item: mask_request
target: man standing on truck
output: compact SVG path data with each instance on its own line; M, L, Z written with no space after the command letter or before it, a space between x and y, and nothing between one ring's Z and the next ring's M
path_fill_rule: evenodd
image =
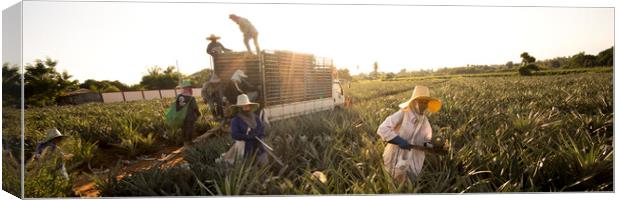
M234 14L230 14L229 17L231 20L238 24L240 29L244 36L244 43L248 52L252 54L252 52L249 46L249 39L253 39L254 43L257 53L260 53L260 50L257 38L258 33L256 29L251 23L250 21L245 18L241 17L238 16Z
M227 52L231 52L233 50L225 48L221 43L217 41L220 37L213 34L210 35L210 36L205 39L212 41L208 44L208 45L206 50L208 54L212 56L214 58L219 54Z

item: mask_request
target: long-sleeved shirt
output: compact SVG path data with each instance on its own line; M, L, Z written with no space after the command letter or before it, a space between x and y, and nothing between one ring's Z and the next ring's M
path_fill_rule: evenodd
M69 179L65 164L64 158L65 154L59 149L58 149L56 144L52 142L44 142L46 143L41 143L37 145L34 156L37 162L49 162L55 160L56 164L51 170L50 172L56 173L66 179ZM44 152L48 152L43 157Z
M258 34L257 30L256 29L251 23L250 21L245 18L241 17L239 17L237 21L236 21L240 28L241 32L243 32L244 36L247 37L253 36Z
M185 121L196 121L201 114L198 107L194 97L192 96L187 95L183 94L179 94L176 99L176 106L177 110L181 109L185 106L189 106L186 115Z
M258 150L259 154L265 152L262 146L255 138L249 135L255 134L258 138L263 139L265 136L264 131L264 127L258 116L255 117L256 123L257 123L256 128L253 129L248 127L248 126L239 116L235 116L231 122L231 135L234 140L241 140L245 141L244 156L250 156L254 151ZM249 133L248 131L249 128Z
M432 134L432 129L427 117L422 117L413 113L410 109L404 110L402 109L397 112L387 117L379 127L377 133L383 141L389 141L393 139L397 136L401 137L411 144L423 146L422 145L426 142L431 140ZM397 166L398 155L405 152L396 145L388 144L384 151L384 164L390 172ZM409 171L418 174L421 170L425 157L424 151L413 149L407 160L409 161ZM395 130L395 128L400 121L400 129ZM417 126L421 126L417 132L415 130Z
M214 56L218 54L222 53L225 51L231 51L231 50L224 47L220 42L214 41L209 43L206 50L209 55Z
M201 90L201 95L204 101L207 102L213 101L216 102L221 102L225 96L224 89L225 91L224 85L223 87L222 83L216 84L210 84L209 82L205 82Z

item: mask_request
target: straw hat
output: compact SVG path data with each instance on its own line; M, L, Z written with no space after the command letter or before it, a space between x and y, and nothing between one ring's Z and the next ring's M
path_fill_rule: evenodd
M182 80L180 84L181 85L176 86L179 88L182 88L191 87L192 85L190 80Z
M208 82L211 83L219 83L221 81L217 75L215 74L213 74L209 80Z
M51 128L46 131L46 137L42 142L42 143L46 143L52 140L61 137L61 138L65 138L68 136L63 136L59 131L59 130L55 128Z
M440 109L442 104L440 100L436 98L431 97L429 88L425 86L416 86L413 91L411 98L405 102L399 105L400 108L404 108L408 107L411 102L417 99L424 99L428 100L428 103L427 108L429 112L438 112Z
M220 37L213 34L210 35L210 36L205 39L210 40L216 40L220 39Z
M239 108L243 107L241 106L249 105L251 106L251 110L252 112L257 110L259 108L259 104L257 103L250 102L249 97L245 94L241 94L237 96L237 102L236 104L231 106L232 112L233 114L237 112Z

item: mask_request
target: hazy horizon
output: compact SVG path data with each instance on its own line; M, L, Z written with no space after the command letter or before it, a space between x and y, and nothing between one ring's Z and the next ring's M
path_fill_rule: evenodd
M204 38L211 34L221 36L221 44L236 51L245 51L238 25L228 19L228 14L234 13L250 20L259 32L258 40L263 50L288 50L332 58L337 68L347 68L354 74L371 72L374 61L379 62L379 71L397 72L404 68L410 71L472 65L484 65L503 64L509 61L520 62L519 54L528 52L539 60L568 56L581 52L594 55L614 45L614 8L515 7L435 6L287 5L190 3L66 2L25 2L24 3L24 63L31 63L36 59L51 58L59 61L57 68L60 72L65 70L76 79L83 81L87 79L119 81L128 84L138 84L148 67L157 65L165 68L178 62L182 73L189 74L210 67L209 56L204 52L208 43ZM3 57L3 62L10 62L10 58Z

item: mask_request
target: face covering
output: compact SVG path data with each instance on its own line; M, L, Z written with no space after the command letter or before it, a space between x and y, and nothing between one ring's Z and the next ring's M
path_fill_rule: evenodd
M241 111L239 112L239 116L248 126L248 127L252 128L256 128L257 125L254 112L250 111Z
M414 114L415 114L420 117L423 115L427 115L428 113L428 108L426 109L422 112L420 112L420 105L416 102L415 101L411 107L413 108Z

